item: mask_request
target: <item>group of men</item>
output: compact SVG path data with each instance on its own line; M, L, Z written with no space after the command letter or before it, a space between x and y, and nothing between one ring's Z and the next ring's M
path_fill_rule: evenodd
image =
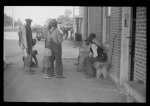
M45 72L44 78L51 78L55 76L58 78L64 78L63 73L62 54L62 47L61 43L63 42L63 37L62 32L58 26L59 26L56 20L57 19L52 19L49 23L47 28L47 32L45 40L45 44L43 62L42 60L43 66L43 72ZM23 59L25 64L25 70L29 72L33 72L36 71L32 69L33 66L38 67L38 62L36 57L37 53L37 51L35 50L33 50L33 46L35 45L37 40L41 40L39 38L33 39L32 36L31 24L32 20L30 19L26 19L26 26L22 28L20 28L19 35L20 36L19 41L19 45L21 46L23 53ZM91 77L95 76L95 72L93 69L93 64L95 61L99 61L104 62L107 60L107 55L103 56L100 54L104 54L103 50L102 45L96 37L96 35L95 33L91 33L89 37L85 41L87 45L88 45L90 49L89 56L86 58L85 59L84 63L83 63L86 68L87 77ZM32 58L34 58L36 64L32 64ZM56 66L55 67L57 69L54 69L54 63L54 61Z
M56 20L57 19L52 19L48 24L46 37L45 40L45 44L43 60L43 67L44 71L46 68L46 76L43 77L46 78L53 78L51 77L56 76L58 78L64 78L63 73L62 55L62 48L61 43L63 42L63 38L62 33L60 30L60 28L57 28L58 24ZM36 51L38 50L33 50L34 45L35 47L36 41L40 41L41 39L37 38L40 36L37 36L34 40L32 37L31 22L33 21L30 19L26 19L26 25L22 27L19 28L19 33L18 31L19 39L19 45L22 49L23 54L24 68L26 71L31 73L35 72L34 68L32 67L38 67L38 62L36 56L38 52ZM54 69L54 60L55 62L56 66L56 69ZM35 65L34 62L32 60L33 58L35 61ZM57 72L55 74L54 70Z

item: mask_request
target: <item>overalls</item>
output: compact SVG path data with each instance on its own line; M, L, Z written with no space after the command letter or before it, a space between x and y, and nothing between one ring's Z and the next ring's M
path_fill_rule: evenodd
M49 46L52 51L51 61L50 59L51 65L49 69L48 68L48 73L50 76L56 74L56 78L58 76L59 77L63 76L63 71L62 56L62 47L60 42L58 42L56 43L52 38L49 43ZM50 36L55 36L55 34L60 34L58 31L58 29L56 29L51 33L54 33ZM54 73L54 61L55 63L55 72L57 73Z

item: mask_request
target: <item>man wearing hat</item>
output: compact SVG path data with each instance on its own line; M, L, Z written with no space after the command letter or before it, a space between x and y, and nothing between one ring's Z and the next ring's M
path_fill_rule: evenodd
M56 19L52 19L49 24L48 28L49 32L48 30L49 34L47 35L47 39L45 41L46 45L45 43L45 48L50 48L50 50L52 50L51 66L50 67L48 71L48 73L50 77L53 76L54 76L54 60L55 62L56 68L55 72L56 70L56 77L59 78L64 78L63 74L63 70L62 57L62 48L61 44L63 41L63 37L57 27L57 23Z
M32 20L31 19L27 19L25 20L26 22L26 27L25 25L26 32L27 46L27 50L26 48L27 52L27 58L25 63L26 69L26 71L33 72L35 71L33 70L31 70L32 54L32 35L31 26L30 28Z
M89 37L85 40L86 45L89 46L89 51L90 49L89 54L89 56L85 58L84 62L83 62L85 69L85 71L84 69L86 76L87 74L86 78L91 78L95 76L96 74L96 72L93 66L93 63L97 61L102 62L106 62L107 58L107 57L106 55L104 56L106 57L102 56L102 54L106 54L105 51L102 45L102 43L97 40L99 38L97 38L95 33L91 33Z

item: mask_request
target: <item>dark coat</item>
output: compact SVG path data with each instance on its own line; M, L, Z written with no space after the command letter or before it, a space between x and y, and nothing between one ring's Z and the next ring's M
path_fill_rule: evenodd
M32 34L31 27L27 25L25 27L26 31L26 35L28 48L28 53L31 53L32 49Z

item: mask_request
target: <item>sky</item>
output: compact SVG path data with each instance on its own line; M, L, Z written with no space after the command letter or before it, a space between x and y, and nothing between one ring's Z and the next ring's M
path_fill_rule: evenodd
M65 9L69 9L73 11L73 6L5 6L4 9L4 13L8 15L9 16L13 17L14 16L14 18L17 22L18 18L24 23L25 23L25 19L28 18L32 19L33 20L32 25L36 24L43 25L44 25L47 19L50 18L56 18L61 15L64 15ZM79 15L79 10L75 9L75 15ZM13 9L14 12L12 12ZM12 15L13 13L15 14L13 15Z

